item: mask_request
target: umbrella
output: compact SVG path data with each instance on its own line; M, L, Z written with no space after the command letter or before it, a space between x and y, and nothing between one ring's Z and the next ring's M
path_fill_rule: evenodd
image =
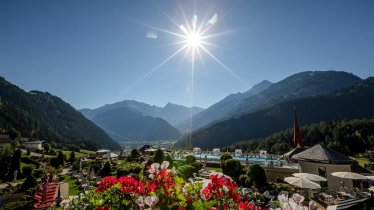
M298 177L287 177L283 179L285 180L284 181L290 184L301 188L312 189L317 189L322 187L317 183Z
M374 193L374 186L372 186L368 188L369 191L373 191Z
M360 174L352 172L334 172L330 174L333 175L333 176L342 178L351 179L364 180L368 178Z
M312 181L327 181L327 179L321 176L315 175L316 174L304 173L293 173L292 175L296 177L302 178L305 179Z
M374 176L365 176L367 179L374 180Z

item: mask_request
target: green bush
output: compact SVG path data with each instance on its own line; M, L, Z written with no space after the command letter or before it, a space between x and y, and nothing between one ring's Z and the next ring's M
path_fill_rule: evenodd
M24 177L27 177L33 173L31 172L35 169L31 166L25 166L23 167L22 168L22 172Z
M29 157L25 156L22 156L21 159L22 162L28 164L33 164L37 167L39 167L40 163L34 160Z
M43 169L34 169L32 174L37 178L41 178L44 174L44 173Z
M142 170L142 165L137 163L128 163L126 164L117 170L117 174L116 172L117 178L124 176L131 174L139 174Z
M239 177L239 184L242 186L246 186L246 183L245 183L248 178L249 177L245 174L241 174Z
M193 175L193 173L197 173L198 170L194 167L190 165L184 165L180 167L177 170L177 176L181 177L185 179L191 178Z
M19 210L32 209L33 207L33 202L31 201L15 201L13 202L7 203L6 205L1 208L1 209L6 210Z
M198 170L202 169L204 165L205 164L198 162L194 162L196 163L188 164L194 167Z
M31 188L33 188L37 186L37 182L35 177L33 176L35 175L29 175L23 183L21 187L21 191L23 192Z
M111 166L109 162L106 162L103 167L101 171L100 170L100 175L101 177L110 176L111 174Z
M226 160L231 159L232 159L232 157L230 153L225 153L220 156L221 166Z
M137 149L133 149L131 152L130 156L130 160L133 161L137 160L140 156L140 154L138 150Z
M226 159L228 160L224 161L221 167L222 168L222 172L227 175L237 180L239 179L239 177L241 174L243 166L241 164L239 160L230 159Z
M186 162L187 164L191 164L196 162L196 157L192 155L188 155L187 157L186 155Z
M255 186L255 187L259 189L265 186L266 186L267 180L266 176L265 171L262 167L256 164L255 164L250 167L248 173L247 171L247 175L250 181L250 184Z
M157 163L161 163L160 164L165 160L165 156L163 151L161 149L157 149L155 153L155 155L153 159L153 162Z

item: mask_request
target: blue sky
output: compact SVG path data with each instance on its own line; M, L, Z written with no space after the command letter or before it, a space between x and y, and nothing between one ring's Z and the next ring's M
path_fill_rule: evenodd
M332 0L287 0L281 1L277 0L187 1L150 1L48 0L1 0L0 5L0 74L8 80L26 90L35 90L47 91L60 97L77 108L88 107L92 108L126 99L133 99L151 104L162 106L169 102L190 106L194 105L206 108L229 94L248 90L251 86L265 79L276 82L297 72L312 70L339 70L351 72L363 78L373 76L374 68L374 1ZM195 59L195 69L193 79L191 73L191 57L182 52L144 78L144 76L182 46L173 44L181 38L155 30L150 25L170 31L181 33L178 25L185 24L181 10L185 11L185 16L190 21L196 13L198 23L208 21L215 13L219 18L208 33L224 33L208 40L220 47L206 46L206 48L231 70L237 77L224 68L204 52L201 59ZM157 39L146 37L149 32L157 34Z

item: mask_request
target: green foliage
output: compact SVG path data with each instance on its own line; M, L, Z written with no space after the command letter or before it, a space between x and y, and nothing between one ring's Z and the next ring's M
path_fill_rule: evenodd
M111 166L109 162L106 162L100 172L100 175L101 177L110 176L112 171Z
M220 156L221 166L226 160L231 159L232 159L232 157L230 153L225 153Z
M136 149L133 149L131 152L130 157L131 161L137 160L140 156L140 152Z
M165 160L165 156L164 153L161 149L157 149L155 153L155 155L153 159L153 162L157 163L161 163Z
M191 164L196 162L196 157L192 155L187 155L186 158L186 164Z
M33 202L31 201L16 201L8 203L0 209L4 210L19 210L32 209L33 207Z
M69 160L72 165L75 161L75 153L73 150L70 154Z
M36 166L37 167L39 167L40 163L39 162L34 160L29 157L25 156L22 156L21 159L22 162L28 164L32 164Z
M13 150L11 145L10 144L6 144L8 145L5 145L3 150L1 151L0 152L0 160L1 164L0 171L0 179L5 179L6 177L4 176L8 173L9 165L10 167L11 158L13 155Z
M176 172L177 176L181 177L185 179L187 179L193 177L193 173L197 173L199 171L196 168L190 165L183 165L178 168Z
M22 173L24 177L27 177L33 173L31 172L35 169L31 166L25 166L23 167L22 168Z
M171 157L169 156L171 155L167 155L165 158L165 161L168 161L170 164L171 166L173 163L173 161Z
M141 173L143 167L142 164L136 163L132 162L134 163L127 163L120 168L117 169L117 174L116 172L117 178L118 178L122 176L126 176L132 174L140 174L140 171Z
M242 170L243 166L241 164L239 160L229 159L227 159L227 160L223 162L222 166L221 166L223 173L235 179L236 180L238 180L240 175L241 175Z
M23 191L23 192L31 188L33 188L37 186L37 182L35 176L31 174L31 175L28 176L23 183L21 187L21 191Z
M10 181L12 181L14 177L14 172L17 170L18 173L21 173L21 167L20 169L21 161L21 157L22 153L21 150L18 149L14 151L13 154L10 164L9 168L8 179Z
M265 186L266 186L267 180L266 176L265 171L262 167L256 164L250 166L249 171L248 169L247 175L250 181L250 185L252 185L259 189Z
M239 177L239 184L242 186L246 186L246 181L248 178L249 177L245 174L241 174Z
M8 132L15 130L25 137L31 137L37 139L46 139L51 143L53 142L62 147L68 143L84 143L84 148L96 150L98 146L107 148L116 149L119 145L115 142L102 130L71 106L59 98L47 92L34 91L26 92L18 87L8 82L2 77L0 77L0 91L1 101L0 122L1 128Z
M344 120L339 122L335 121L329 122L322 122L301 127L301 132L303 136L305 146L312 146L318 143L323 143L329 147L342 153L348 155L362 153L369 148L374 148L374 119L363 119L359 120ZM293 133L293 129L287 129L264 138L251 140L237 143L232 146L233 149L240 148L244 151L258 151L262 149L269 151L276 154L283 154L291 149L291 147L286 145L292 145Z

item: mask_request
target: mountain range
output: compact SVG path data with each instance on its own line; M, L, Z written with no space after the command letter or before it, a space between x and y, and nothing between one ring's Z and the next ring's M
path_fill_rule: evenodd
M46 92L34 91L27 92L14 85L7 81L2 77L0 77L0 126L1 132L19 132L20 136L36 138L55 143L57 145L75 144L90 149L100 148L119 149L119 144L111 139L107 134L70 105L58 97Z
M299 124L303 125L325 121L340 120L347 119L374 118L374 77L362 80L353 75L345 73L345 80L344 84L348 85L350 83L348 78L351 77L351 81L353 85L327 93L315 96L303 97L287 100L265 108L235 116L198 130L189 137L185 137L178 141L176 145L182 147L188 146L199 147L206 149L208 148L225 146L240 141L263 137L282 130L292 127L293 123L293 114L295 106L299 117ZM342 74L339 72L327 72L327 74ZM267 93L275 84L266 90ZM335 79L330 75L330 79ZM320 84L322 88L325 85ZM335 82L331 81L332 85ZM320 91L325 93L325 90ZM336 77L341 79L343 77Z
M189 117L202 111L204 109L197 107L193 107L189 108L184 106L168 103L163 107L153 106L145 103L132 100L126 100L119 102L105 105L95 109L80 109L81 113L96 124L102 128L114 139L118 141L135 141L140 140L144 141L165 140L176 140L182 136L181 131L172 126Z

